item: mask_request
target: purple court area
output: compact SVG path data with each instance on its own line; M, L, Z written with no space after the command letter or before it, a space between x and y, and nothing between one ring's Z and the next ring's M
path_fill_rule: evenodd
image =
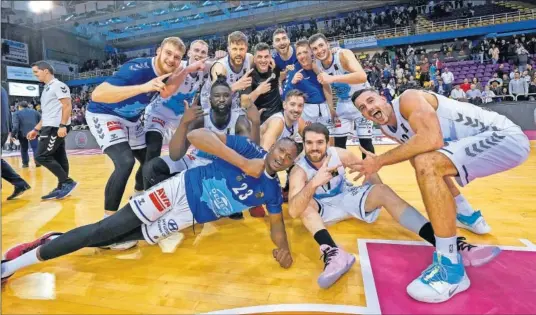
M536 309L536 251L525 251L503 250L495 260L481 267L470 267L466 269L471 281L471 287L466 291L455 296L447 302L436 304L427 304L414 301L406 292L406 286L422 272L431 263L433 248L428 246L373 243L368 242L367 247L382 314L533 314Z

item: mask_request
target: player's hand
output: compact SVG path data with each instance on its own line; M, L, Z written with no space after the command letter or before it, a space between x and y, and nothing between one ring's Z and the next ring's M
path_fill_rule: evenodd
M291 254L289 250L287 249L280 248L278 249L274 249L272 253L273 253L273 256L280 265L282 267L286 269L290 267L291 266L293 262Z
M250 68L245 74L245 75L232 85L232 88L233 92L244 90L250 87L252 83L252 79L250 76L251 72L255 69L254 68Z
M300 69L294 76L291 81L293 85L294 85L300 82L304 78L302 73L303 69Z
M257 107L258 106L253 105L249 106L246 111L246 115L248 119L252 124L256 125L260 125L260 118L262 111L266 110L264 109L263 109L259 111Z
M217 50L215 53L215 59L220 59L226 56L227 56L227 52L222 50Z
M336 119L339 119L338 114L337 116L336 110L331 107L328 109L330 110L331 118L332 118L331 121L334 122L335 122Z
M328 155L324 161L322 165L318 170L314 177L310 180L313 182L313 186L315 187L319 187L324 185L328 183L335 175L336 177L336 172L339 167L341 167L341 164L330 167L328 167L329 162L331 158L331 155Z
M320 84L330 84L334 82L334 77L324 72L320 72L322 73L318 74L317 79L318 80Z
M205 70L205 66L206 60L209 58L203 58L187 66L185 69L188 73L192 73Z
M359 174L354 178L354 182L365 175L365 181L369 180L370 176L376 173L380 170L382 166L379 162L377 156L360 146L360 150L366 155L365 159L357 162L353 164L349 165L350 170L350 174L357 173Z
M240 168L243 170L246 175L258 178L261 176L265 169L265 163L264 159L247 159L245 164Z
M257 93L260 95L267 93L271 90L271 79L272 81L275 77L275 74L272 74L272 76L266 80L260 83L258 87L256 89Z
M172 72L171 72L155 78L149 81L142 85L141 84L141 89L142 93L147 93L155 91L160 92L164 89L166 84L163 81L171 75L172 75Z
M185 110L181 120L187 125L201 117L206 115L203 110L201 106L198 105L200 104L192 104L192 106L191 107L185 99L184 104Z
M27 136L26 136L28 140L34 140L37 136L37 131L33 130L29 131L31 132L28 132Z
M60 138L64 138L67 134L67 128L65 127L60 127L58 130L57 134Z

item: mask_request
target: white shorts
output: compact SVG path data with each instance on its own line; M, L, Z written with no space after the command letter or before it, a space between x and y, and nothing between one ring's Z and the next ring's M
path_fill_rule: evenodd
M322 124L328 128L331 134L333 130L333 124L331 114L329 109L329 105L326 103L317 104L313 104L305 103L302 115L301 117L304 121L306 126L317 122Z
M141 119L136 122L131 122L125 119L113 115L93 113L86 110L86 118L91 132L100 147L103 151L110 146L117 144L117 143L128 142L132 150L142 149L146 147L145 138L145 131Z
M357 131L357 135L359 139L371 139L373 136L373 122L365 118L361 115L361 117L356 119L355 122L356 127Z
M145 116L145 132L151 131L155 131L160 133L163 137L167 134L168 130L175 131L179 125L182 115L178 116L171 117L167 117L158 113L147 113Z
M465 186L474 179L484 177L511 169L523 163L528 157L530 150L530 143L527 137L520 128L514 127L503 130L497 131L488 131L469 137L454 141L448 141L445 146L437 151L442 153L451 160L458 171L458 175L455 179L461 187Z
M161 156L160 158L166 163L170 170L170 174L182 172L188 169L206 165L212 162L212 160L200 157L199 157L194 154L187 153L184 157L177 161L173 161L169 156Z
M367 185L346 187L346 190L336 196L319 199L315 199L319 205L320 209L319 212L325 224L332 224L353 217L368 223L372 223L376 221L380 213L381 208L374 209L373 211L367 212L365 210L366 199L370 191L373 189L374 185Z
M184 173L181 173L166 180L154 186L146 191L141 195L132 198L129 203L137 217L143 222L142 231L145 239L149 244L153 245L179 231L189 227L196 223L188 204L185 188Z
M355 135L355 120L362 117L361 113L357 109L351 101L352 100L339 100L337 104L336 111L338 118L334 123L334 127L333 132L330 136L336 137L340 137L351 136Z

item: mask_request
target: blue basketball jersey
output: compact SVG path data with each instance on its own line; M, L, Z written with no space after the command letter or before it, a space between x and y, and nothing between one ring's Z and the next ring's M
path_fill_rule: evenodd
M293 51L291 57L287 60L283 60L277 51L275 51L272 55L272 56L277 67L282 70L285 70L286 66L289 65L297 64L298 63L296 55L296 51L294 46L290 46Z
M241 212L249 208L265 204L268 212L274 214L281 213L283 202L280 183L277 175L271 176L264 172L260 178L254 178L243 173L241 169L221 159L217 158L210 164L187 170L185 174L186 194L189 206L197 223L203 223L217 220L221 217L226 217L232 214ZM241 155L249 159L266 157L267 152L246 137L229 135L226 138L226 145Z
M88 105L87 110L92 113L113 115L123 118L132 122L138 121L145 108L159 92L149 92L140 94L117 103L103 103L90 101ZM143 84L157 77L154 65L154 57L152 58L137 58L129 61L122 66L112 77L108 78L105 82L115 86L130 86Z
M293 89L296 89L306 94L307 96L305 102L311 104L320 104L326 102L326 99L324 94L322 85L318 82L316 73L312 70L305 70L305 69L301 72L303 76L302 80L296 84L292 84L292 80L297 72L302 69L301 64L297 63L294 71L289 72L286 82L285 87L283 94L283 98L285 98L287 92Z

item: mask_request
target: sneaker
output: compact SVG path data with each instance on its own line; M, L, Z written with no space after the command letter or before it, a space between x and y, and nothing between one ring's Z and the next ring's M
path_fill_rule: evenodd
M256 218L265 217L265 210L263 206L255 206L257 207L250 208L249 211L251 216Z
M42 196L41 199L44 200L49 200L56 199L57 196L61 189L57 187L56 188L46 195Z
M465 267L472 266L477 267L485 264L489 262L499 255L501 251L500 247L494 246L478 246L472 245L466 242L464 237L458 237L457 243L458 251L461 255L463 259L463 263Z
M27 183L24 184L19 186L15 186L14 192L8 197L7 196L7 200L11 200L19 196L25 192L27 190L31 188Z
M457 213L457 227L463 228L477 234L481 235L485 234L490 233L491 227L487 223L483 217L480 211L476 211L470 216L465 216Z
M75 188L76 188L77 184L78 183L73 180L72 180L62 184L62 186L58 193L56 197L56 199L62 199L70 195Z
M317 282L321 288L328 288L340 278L344 274L348 271L355 262L355 257L341 249L336 247L332 247L328 245L321 245L320 248L324 262L324 271L320 275Z
M50 237L62 235L64 233L54 232L49 232L32 242L24 243L19 244L12 247L5 252L3 259L8 260L12 260L17 258L21 256L27 252L32 250L40 246L45 244L50 241Z
M2 272L1 284L3 285L14 273L8 275L4 275ZM10 260L1 260L1 264L3 265L5 263L9 261Z
M235 213L230 215L229 218L235 220L239 220L244 218L243 215L243 213L241 212L239 213Z
M36 162L36 168L38 168L42 166L41 164L37 164Z
M102 246L98 248L105 249L114 250L118 251L122 251L130 249L134 247L138 244L138 241L126 241L128 242L116 243L110 245L104 246Z
M23 163L22 168L27 168L30 166L28 164L24 164Z
M470 281L465 271L462 261L462 256L458 253L458 263L453 263L446 257L435 251L433 257L433 263L422 273L420 277L416 279L408 285L407 292L412 298L418 301L428 303L440 303L448 300L455 295L464 291L470 287Z

